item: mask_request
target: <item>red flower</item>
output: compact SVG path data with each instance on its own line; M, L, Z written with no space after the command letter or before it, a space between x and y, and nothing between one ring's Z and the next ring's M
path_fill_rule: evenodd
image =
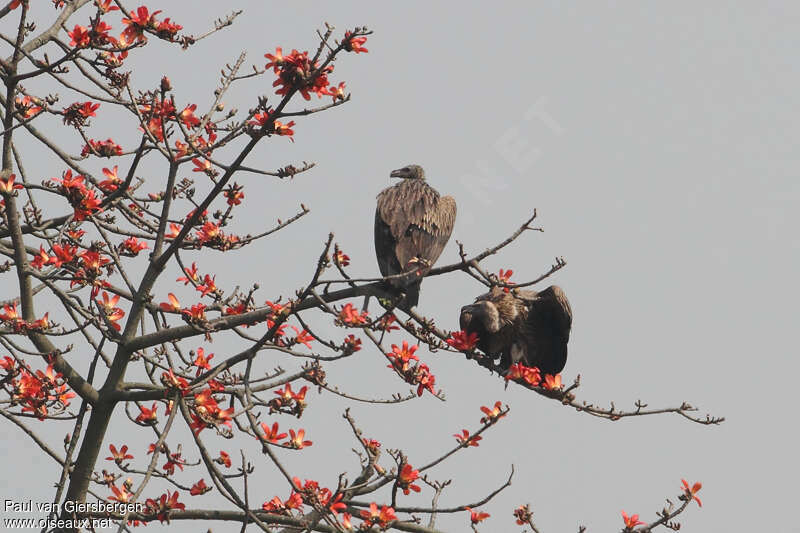
M60 245L56 243L53 247L53 252L55 255L55 260L51 259L52 264L59 268L64 264L71 263L75 259L75 255L77 251L77 247L66 244Z
M688 499L696 501L700 507L702 507L702 503L700 499L696 495L702 487L702 485L699 481L695 483L690 487L688 482L684 479L681 479L685 495Z
M265 69L272 67L275 73L278 73L284 64L284 59L282 55L282 47L276 47L276 51L274 55L272 54L265 54L265 57L271 61L265 65Z
M77 47L81 48L89 46L91 39L87 28L79 25L75 25L73 31L67 33L71 40L69 45L73 47Z
M119 294L109 298L108 293L104 291L102 295L103 302L102 306L105 311L110 312L114 309L120 298Z
M95 111L100 107L100 103L92 103L91 101L87 101L80 105L78 109L78 113L85 118L96 116Z
M375 452L381 447L381 443L377 440L373 439L362 438L362 442L365 447L374 453Z
M167 461L162 468L169 475L174 475L176 465L182 472L185 461L181 457L181 452L176 452L178 453L173 453L168 457Z
M172 239L176 238L179 234L181 230L181 226L178 225L174 223L170 223L170 231L166 232L165 233L165 238L168 239Z
M116 39L110 36L108 32L113 28L104 21L98 20L94 25L90 31L91 43L96 46L101 46L109 43L115 46L116 42Z
M203 283L195 287L195 289L201 292L202 296L206 296L210 293L215 293L219 290L215 284L215 277L216 276L212 277L207 274L204 277Z
M120 37L120 43L126 46L135 41L143 41L147 39L144 36L144 29L149 26L152 30L156 24L155 16L162 11L156 11L151 14L146 6L141 6L137 8L136 13L132 12L130 18L122 18L122 23L127 26Z
M539 386L541 379L538 367L528 367L520 363L514 363L509 369L505 377L505 381L512 380L517 381L521 379L532 386Z
M385 314L379 319L375 329L382 331L389 332L395 330L399 330L399 326L395 325L396 317L392 314Z
M41 112L43 108L39 105L41 101L26 94L24 97L15 97L15 104L17 112L25 119L30 118Z
M40 251L31 262L31 265L35 268L41 270L45 265L50 264L51 260L56 259L43 250L45 249L40 244Z
M625 526L625 530L631 530L637 526L645 524L645 522L639 521L639 515L635 514L629 517L624 510L621 512Z
M278 496L274 496L272 500L266 501L262 504L262 509L267 512L271 513L280 514L284 514L286 511L286 507Z
M156 423L157 419L156 410L157 412L157 406L156 402L153 402L152 407L149 409L143 406L139 406L140 410L140 414L135 421L143 424L152 425Z
M107 66L112 69L123 65L124 59L126 59L128 54L128 50L124 50L118 54L108 51L103 51L100 53L100 57Z
M130 237L121 243L120 252L127 252L128 255L135 256L141 251L148 248L148 244L143 242L138 241L138 239L134 237Z
M214 353L210 354L206 357L204 353L204 349L201 347L196 350L196 357L193 363L198 369L196 375L199 376L203 370L210 370L210 366L209 361L214 357Z
M5 305L4 308L4 312L0 313L0 320L4 321L12 321L21 318L17 309L17 301L13 301L13 306Z
M207 159L193 158L192 161L196 167L191 170L194 172L202 172L213 175L214 171L211 161Z
M513 270L510 269L506 271L507 270L500 269L498 275L498 281L508 285L514 285L514 283L509 281L509 280L513 273ZM509 293L510 291L509 287L504 287L503 289L505 293Z
M492 410L483 405L480 409L486 416L481 418L480 422L486 424L493 423L507 415L506 412L503 412L500 401L496 401Z
M308 388L307 386L303 386L298 392L294 392L291 387L291 383L287 383L283 389L279 389L273 392L283 401L289 403L293 401L296 402L305 404L304 400L307 392Z
M123 181L117 176L118 171L118 167L116 164L112 170L105 168L102 169L103 174L108 178L102 181L97 186L102 190L106 192L114 192Z
M350 264L350 260L349 256L345 254L340 250L337 249L333 255L333 259L334 263L342 267L348 266Z
M419 474L418 470L413 470L413 467L406 462L398 475L397 482L398 487L402 489L404 494L408 495L410 490L417 492L421 492L421 488L417 485L412 483L419 478Z
M95 213L102 211L101 205L101 200L95 196L95 191L84 189L82 198L75 204L73 204L74 210L74 216L76 221L81 221L94 214Z
M120 296L116 295L110 298L107 292L104 291L102 295L103 300L102 305L99 301L98 304L103 311L107 320L112 323L112 325L116 331L120 331L121 326L115 322L124 317L125 313L122 309L116 307L116 305L119 300Z
M4 356L4 358L0 360L0 367L4 369L10 375L14 370L16 362L15 360L8 356Z
M291 128L295 125L295 121L291 121L284 125L284 124L279 121L275 120L274 123L274 133L281 136L290 136L290 141L294 142L293 136L295 131Z
M274 338L277 339L285 335L285 331L284 331L287 325L285 324L281 324L277 329L274 334ZM275 325L275 322L269 319L267 319L267 325L268 329L272 329Z
M220 451L220 457L214 460L219 464L223 465L228 468L232 465L231 460L229 454L228 454L224 451Z
M226 307L224 314L229 315L235 315L242 314L249 311L250 309L247 304L247 300L245 299L231 306ZM249 325L245 325L245 327L249 327Z
M163 372L161 378L162 383L166 386L170 388L179 389L184 396L189 390L190 386L187 380L180 376L176 376L172 368L167 372Z
M525 504L527 505L522 505L515 509L513 514L516 518L516 525L523 525L528 524L534 514L530 510L529 505Z
M264 56L271 61L264 68L272 67L278 78L273 84L277 89L276 94L285 95L294 90L299 91L305 100L309 100L311 91L320 96L328 94L329 81L327 75L333 71L333 66L329 65L320 69L316 63L312 64L307 52L300 52L293 50L288 56L283 56L282 51L279 47L274 55L268 53Z
M329 489L325 488L320 493L318 497L321 505L332 511L336 515L346 509L347 505L342 500L344 495L340 492L333 498Z
M23 189L23 184L14 183L16 178L16 174L11 174L6 178L0 178L0 193L2 193L10 195L14 190Z
M488 513L482 512L473 511L471 507L465 506L465 510L470 511L470 519L472 524L476 524L491 516Z
M123 445L118 452L118 450L113 444L109 446L112 455L106 458L106 460L112 460L119 464L120 463L128 459L133 459L134 457L126 452L128 451L128 445Z
M468 333L462 330L463 331L451 332L450 336L446 341L447 344L456 349L462 351L469 351L476 347L479 338L476 332Z
M88 144L84 146L81 152L81 156L84 157L90 154L93 154L100 157L109 157L122 155L123 151L121 146L116 143L110 138L104 141L99 141L92 139L88 139Z
M369 511L365 510L360 511L361 516L370 527L374 523L376 523L382 528L386 528L390 522L397 519L393 507L382 506L379 512L377 504L373 502L370 505Z
M116 10L120 9L116 6L111 4L114 0L95 0L95 4L102 13L107 13Z
M417 384L417 395L421 396L424 390L429 390L430 394L435 394L434 388L435 382L435 376L431 374L426 364L420 364L416 369L412 383Z
M200 244L207 243L216 239L223 236L223 232L220 230L219 225L214 223L208 220L197 233L196 238Z
M266 423L262 422L261 426L264 431L263 440L274 443L276 443L281 439L285 438L288 435L285 433L279 433L279 425L276 421L270 428Z
M253 117L254 120L249 121L248 124L254 127L263 127L268 126L272 124L271 112L265 111L266 112L256 113Z
M169 511L173 509L185 510L185 505L179 502L178 501L179 492L170 493L168 490L166 494L162 494L158 500L151 499L147 499L145 503L146 507L146 512L155 514L159 521L163 523L165 521L169 524Z
M265 301L265 305L269 306L273 312L273 316L277 316L286 313L288 313L291 307L291 303L282 304L274 303L269 300Z
M329 93L333 98L334 103L338 100L344 100L346 95L345 92L345 82L340 82L338 86L334 87L329 90Z
M310 349L312 348L310 343L314 340L314 337L309 334L305 328L301 332L294 326L290 326L296 331L296 336L294 342L298 344L303 344Z
M61 403L65 407L69 405L69 400L77 395L71 391L67 391L66 385L62 385L54 389L55 395L48 398L49 399L54 399Z
M407 341L402 341L402 349L396 345L392 345L392 352L388 353L387 357L392 361L392 365L389 365L390 368L394 368L402 372L408 369L411 361L414 360L419 360L417 356L413 354L418 349L418 345L411 346L410 348Z
M170 303L163 302L159 304L160 308L165 311L172 312L181 312L181 306L179 301L176 296L172 293L168 293L168 296Z
M453 435L457 440L460 444L467 446L478 447L479 446L478 441L482 440L482 436L471 436L467 429L463 429L461 434L455 434Z
M305 429L299 429L296 434L294 430L290 429L289 431L290 435L290 439L283 445L296 449L301 449L308 446L312 446L312 441L304 440L305 436Z
M184 285L188 285L190 282L195 283L199 283L200 278L199 277L197 267L194 261L190 268L184 270L185 276L177 278L176 281L184 281Z
M181 25L171 22L169 16L162 21L158 23L155 29L157 34L160 38L165 39L172 41L179 30L183 29Z
M95 275L100 275L103 267L111 262L111 259L104 257L97 252L89 250L82 253L80 257L82 262L82 266L86 270L88 274Z
M355 352L360 350L362 342L360 338L357 338L352 334L347 337L344 340L342 348L344 352L348 355Z
M203 494L210 491L212 489L206 485L204 479L201 479L193 485L190 489L190 495L194 496Z
M360 313L355 309L351 303L347 303L341 310L338 316L339 321L344 324L350 326L355 326L365 324L370 320L366 311Z
M100 104L94 104L90 101L81 103L76 102L63 109L61 113L63 116L63 123L77 127L87 125L87 119L96 115L95 111L99 108Z
M555 376L548 374L544 375L544 380L542 384L542 387L548 390L559 390L563 387L560 374L556 374Z
M225 190L223 194L225 196L227 204L231 206L240 205L242 200L245 196L241 189L243 188L235 183L231 187Z
M123 503L128 503L133 494L128 491L127 487L124 484L121 489L117 488L113 483L109 485L111 490L114 495L108 498L109 500L118 502Z
M178 115L178 119L186 125L187 127L194 128L200 125L201 122L199 118L194 115L194 111L196 110L197 106L196 104L192 104L185 107Z
M177 140L175 141L174 158L175 160L179 159L188 155L191 153L191 147L186 143Z
M84 230L70 230L66 231L66 233L69 238L76 242L79 242L85 234ZM55 251L55 246L54 249Z
M351 31L346 31L343 43L343 49L349 52L362 53L367 53L369 49L363 48L363 44L367 41L367 37L353 37Z

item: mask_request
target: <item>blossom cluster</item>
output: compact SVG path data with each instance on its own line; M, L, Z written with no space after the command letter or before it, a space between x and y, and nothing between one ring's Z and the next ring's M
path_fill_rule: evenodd
M433 394L435 394L434 388L435 378L427 365L419 362L419 358L414 354L419 345L409 346L407 341L403 341L402 348L392 344L392 351L386 354L391 363L388 367L393 369L410 384L417 386L417 395L421 396L424 390L427 390ZM418 361L413 365L411 361Z
M61 373L55 372L52 364L48 365L46 371L37 370L33 371L7 355L0 359L0 367L6 375L0 375L0 386L10 393L11 405L23 405L22 411L32 413L40 420L44 420L48 415L48 407L57 406L62 409L67 407L75 394L68 389Z

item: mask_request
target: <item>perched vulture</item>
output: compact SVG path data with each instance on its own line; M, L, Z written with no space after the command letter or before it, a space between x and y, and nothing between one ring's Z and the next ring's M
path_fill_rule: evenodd
M501 287L494 287L491 291L476 298L475 303L462 307L460 315L460 328L469 333L475 333L479 336L478 348L494 359L501 358L497 370L503 373L514 363L521 362L526 366L538 367L543 375L560 373L566 364L568 343L572 320L572 311L563 290L557 286L551 286L541 292L522 290L506 292Z
M391 172L390 177L402 179L399 183L382 191L377 197L374 233L375 249L380 270L382 276L398 276L389 280L390 285L405 292L405 298L400 304L400 308L409 309L417 304L422 277L429 271L442 252L452 232L456 215L456 203L451 196L443 197L434 189L426 183L424 171L420 165L409 165Z

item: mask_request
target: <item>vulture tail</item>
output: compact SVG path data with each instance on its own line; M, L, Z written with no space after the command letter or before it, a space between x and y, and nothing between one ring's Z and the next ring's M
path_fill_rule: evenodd
M407 313L415 306L418 304L420 291L421 279L401 289L393 288L393 291L401 297L395 305L395 307Z
M421 280L420 280L406 287L405 290L406 298L401 302L403 310L409 310L418 304L421 284Z

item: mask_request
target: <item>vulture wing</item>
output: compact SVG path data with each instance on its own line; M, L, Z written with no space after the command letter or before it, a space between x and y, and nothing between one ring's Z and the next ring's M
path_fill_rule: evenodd
M565 294L559 286L551 286L538 293L531 291L518 291L517 297L524 301L529 309L524 332L528 362L529 366L538 366L543 374L557 374L565 367L567 356L567 349L572 321L572 311Z

